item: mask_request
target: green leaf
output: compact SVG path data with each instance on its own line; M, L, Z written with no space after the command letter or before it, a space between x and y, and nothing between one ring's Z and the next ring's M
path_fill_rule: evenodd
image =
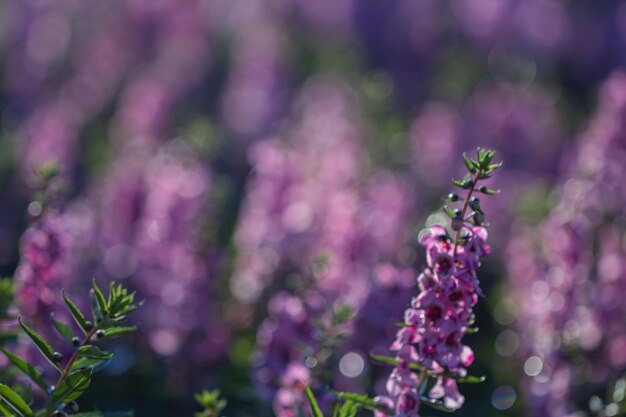
M473 162L467 157L465 153L463 153L463 159L466 166L469 171L473 174L476 172L476 167L475 167Z
M310 406L311 412L313 417L324 417L314 396L309 387L307 385L306 390L306 395Z
M80 369L69 374L57 388L52 392L51 400L55 403L68 403L78 398L88 387L91 380L92 370L90 367L85 369Z
M478 191L483 194L490 195L494 195L499 193L500 191L489 188L485 186L481 186Z
M338 417L355 417L357 414L360 408L360 406L351 401L346 401L339 410L338 415Z
M469 376L461 377L455 377L456 381L460 383L468 383L472 384L481 383L485 381L486 380L486 376L482 376L478 377L477 376L467 375Z
M457 217L457 213L446 206L443 206L442 209L446 215L452 219L456 218Z
M379 405L372 399L365 395L358 394L350 392L332 392L338 399L346 401L350 401L373 410L384 411L389 411Z
M94 322L98 323L99 324L103 319L104 318L103 313L97 301L95 293L93 290L90 290L89 295L89 299L92 315Z
M29 327L23 323L21 317L18 317L18 321L20 325L25 332L43 355L56 369L61 370L55 358L55 352L51 346L37 333Z
M465 189L465 185L463 181L458 180L454 180L452 181L453 185L454 185L460 188Z
M106 329L103 330L104 335L100 338L102 339L107 338L114 337L130 333L135 331L138 328L135 326L127 326L123 327L117 327Z
M3 349L0 349L5 355L9 360L12 363L20 370L25 374L47 395L49 390L48 386L45 382L41 374L33 367L25 361L13 354Z
M71 368L71 372L72 371L78 370L86 368L91 368L93 373L97 372L100 366L105 364L108 360L95 359L82 357L75 361Z
M1 401L0 403L0 414L5 417L13 417L14 415L14 413L9 410Z
M77 352L78 356L79 356L91 359L106 360L110 359L114 355L109 352L103 351L97 347L92 345L84 345L79 348Z
M83 314L71 300L66 296L65 292L64 290L62 294L64 300L74 319L79 326L84 332L86 335L92 328L92 324L88 323Z
M73 334L72 331L69 326L53 318L52 319L55 328L62 337L70 343L72 343Z
M95 279L93 279L92 282L92 288L95 294L95 297L101 311L104 315L108 315L109 311L107 303L103 294L97 285Z
M33 417L34 413L25 401L16 393L12 389L6 385L0 383L0 397L7 403L17 412L22 416L27 417Z

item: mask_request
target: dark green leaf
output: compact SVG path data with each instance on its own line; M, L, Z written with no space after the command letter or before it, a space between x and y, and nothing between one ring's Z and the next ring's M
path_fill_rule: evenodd
M33 367L25 361L13 354L3 349L0 349L5 355L9 360L12 363L20 370L25 374L47 395L49 388L45 382L41 374Z
M37 333L29 327L23 323L20 316L18 319L19 324L36 346L43 355L56 369L61 370L55 358L55 352L51 346Z
M73 334L72 331L69 326L53 318L52 319L55 328L62 337L69 342L72 343Z
M33 412L26 402L16 393L12 389L6 385L0 383L0 397L7 403L17 412L21 415L25 417L31 417L35 416Z
M135 331L138 328L135 326L127 326L125 327L116 327L103 330L104 334L101 338L105 338L114 337L130 333Z
M95 292L92 290L90 290L89 297L90 305L93 319L96 323L100 323L103 319L103 313L99 304L96 298Z
M97 285L95 280L96 279L92 280L92 288L95 294L96 299L101 311L104 315L108 315L109 312L107 303L103 294Z
M309 387L307 385L306 389L306 393L308 401L310 406L311 412L313 417L324 417L314 396Z
M63 290L63 298L74 319L79 326L84 332L86 334L91 330L92 326L88 323L83 314L77 307L66 295Z
M72 366L71 371L78 370L85 368L91 368L93 373L97 372L106 366L109 362L109 360L104 360L82 357L77 359Z
M78 398L89 386L91 379L92 371L90 367L85 369L80 369L69 374L57 388L52 392L51 400L55 403L68 403Z
M80 347L77 352L79 356L87 358L92 359L106 360L112 358L113 354L109 352L103 351L97 347L92 345L86 345Z

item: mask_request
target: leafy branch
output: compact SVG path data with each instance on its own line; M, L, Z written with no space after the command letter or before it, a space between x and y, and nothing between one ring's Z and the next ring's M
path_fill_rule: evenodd
M96 369L112 357L112 353L102 350L93 343L97 340L103 340L132 332L137 328L125 324L127 316L141 306L141 302L135 303L135 293L129 293L125 287L111 283L108 296L106 298L94 280L89 295L91 309L92 321L87 320L84 314L63 291L63 298L70 313L82 333L82 337L75 336L69 325L52 318L54 328L73 348L73 352L67 361L63 362L63 356L53 348L45 338L23 322L21 316L17 319L22 329L39 351L58 372L59 376L54 385L48 385L39 371L33 366L19 357L1 348L1 350L12 364L29 378L46 396L45 405L40 411L34 412L28 404L29 400L6 385L0 385L0 397L5 404L0 403L0 412L7 417L19 416L24 417L64 417L71 413L76 417L96 417L104 415L98 412L74 414L79 411L75 400L81 396L90 385L92 375ZM114 414L118 416L133 415L126 412Z

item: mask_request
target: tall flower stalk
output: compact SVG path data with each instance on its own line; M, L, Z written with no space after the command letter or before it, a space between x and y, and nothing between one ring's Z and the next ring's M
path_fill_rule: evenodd
M483 257L490 253L490 247L486 245L487 235L485 219L477 194L496 194L495 190L480 185L481 181L488 180L501 164L491 164L495 151L478 149L476 161L463 156L469 172L463 180L454 182L464 193L463 197L453 192L448 197L446 202L461 206L455 209L446 204L443 209L451 220L448 226L433 225L426 232L420 242L426 251L427 265L418 277L420 294L414 298L405 312L404 320L390 349L396 353L395 359L383 357L374 358L395 365L386 384L387 395L379 396L375 400L380 407L378 413L397 416L417 416L421 403L450 410L459 409L463 404L464 398L457 388L457 381L475 381L467 376L467 369L475 359L471 349L462 343L463 335L472 331L475 318L472 309L482 294L476 272Z

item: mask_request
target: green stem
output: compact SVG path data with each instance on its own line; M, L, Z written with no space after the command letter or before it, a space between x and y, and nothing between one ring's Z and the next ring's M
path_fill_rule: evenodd
M78 350L82 347L88 345L92 340L98 330L98 326L94 324L93 328L87 333L85 337L80 344L76 348L63 369L61 374L55 385L55 389L58 389L64 381L69 375L71 371L72 367L78 358ZM50 401L46 409L45 417L51 417L55 409L56 405L54 402ZM103 320L104 320L108 317L104 317Z

